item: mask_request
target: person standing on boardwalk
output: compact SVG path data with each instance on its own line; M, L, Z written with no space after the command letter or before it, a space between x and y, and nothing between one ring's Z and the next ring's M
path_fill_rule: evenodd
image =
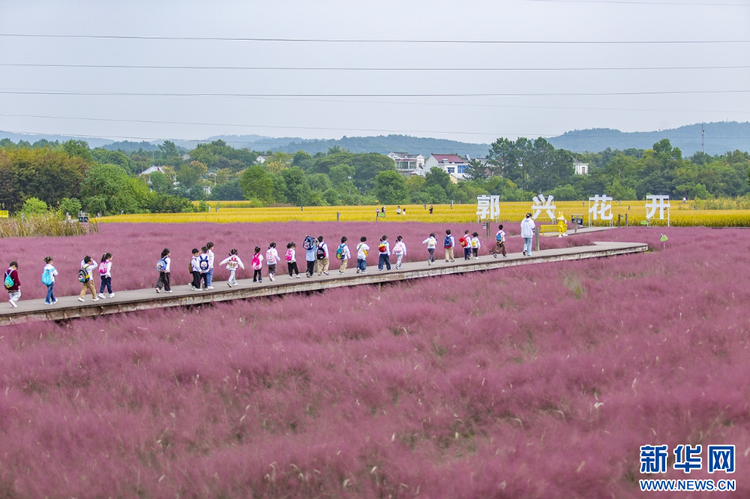
M339 269L339 273L342 274L344 273L347 267L348 261L351 256L350 251L347 244L346 244L348 240L346 236L341 237L341 243L337 249L336 254L336 258L340 260L341 264Z
M472 253L474 257L474 259L479 259L478 254L479 254L479 250L481 247L481 243L478 232L474 232L472 235L471 245Z
M18 263L15 261L10 261L9 267L6 271L4 279L4 285L9 294L9 303L12 308L17 308L17 302L21 296L21 289L20 291L21 284L18 272Z
M387 236L383 235L379 243L378 248L379 255L378 270L382 272L384 265L387 270L391 270L390 259L390 247Z
M497 258L498 253L502 253L503 257L507 257L505 242L506 235L503 229L503 225L499 225L499 229L496 235L496 245L492 253L494 258Z
M54 295L54 288L55 278L58 274L58 272L53 265L53 259L50 255L44 258L45 265L42 276L42 283L47 286L47 294L45 300L45 304L51 305L58 302Z
M469 230L466 230L464 235L458 240L464 252L464 260L470 260L471 258L472 239L470 233L469 235Z
M303 242L303 249L305 249L306 255L306 275L308 278L312 276L314 272L315 264L316 260L317 240L311 236L307 235Z
M86 290L90 290L93 297L93 301L98 301L99 299L96 293L95 286L93 280L93 269L97 267L97 263L89 256L87 254L81 262L79 273L79 281L82 285L82 289L78 301L83 302L85 301Z
M527 256L531 256L532 250L532 242L534 235L535 224L532 218L531 213L527 213L525 219L521 223L521 236L524 240L524 247L523 254Z
M227 282L229 287L235 286L239 285L236 279L236 272L238 268L242 268L244 271L244 265L242 261L238 255L238 249L231 249L228 257L221 261L219 265L227 265L227 269L231 273Z
M159 277L156 283L155 288L156 292L160 293L162 288L168 293L172 292L170 283L171 271L171 254L169 248L164 248L161 253L161 257L157 265L157 270L159 273Z
M393 248L392 253L397 256L396 269L401 269L402 265L402 258L406 255L407 249L405 244L403 241L403 237L399 235L397 238L397 241Z
M200 287L203 289L209 289L208 284L208 275L210 268L210 258L208 255L208 250L207 246L201 247L201 253L199 257L200 276L202 283Z
M368 253L369 247L366 243L367 238L364 236L362 236L359 243L356 248L357 250L357 273L366 273L366 269L367 265L366 260Z
M261 253L261 248L257 245L254 250L254 255L251 261L251 266L253 270L253 282L257 282L262 283L262 266L263 256Z
M277 269L277 265L279 260L279 257L275 242L271 242L268 249L266 253L266 260L268 268L268 273L270 281L275 281L275 277Z
M207 252L205 252L208 257L209 270L206 274L205 279L205 283L206 289L214 289L212 285L214 270L215 255L213 250L214 246L214 243L209 241L206 245Z
M316 262L317 272L319 276L323 275L329 275L328 271L330 262L329 253L328 247L324 240L323 236L319 236L317 240L318 241L316 253Z
M454 254L455 240L451 233L451 229L446 230L446 235L444 239L445 259L446 262L454 262Z
M112 290L111 279L112 257L112 253L105 253L102 257L100 264L99 263L100 287L98 296L101 300L105 298L104 292L106 287L110 298L113 298L115 295Z
M428 252L429 252L428 265L432 265L435 261L434 259L434 255L437 243L437 240L434 233L431 233L428 238L425 239L422 244L426 244Z
M200 255L200 251L196 248L192 248L192 255L190 265L191 272L193 276L193 280L191 284L191 289L196 291L201 289L201 278Z
M285 259L287 262L289 277L293 279L293 274L298 278L300 278L298 267L296 259L296 244L293 242L289 242L287 245L287 250L285 255Z

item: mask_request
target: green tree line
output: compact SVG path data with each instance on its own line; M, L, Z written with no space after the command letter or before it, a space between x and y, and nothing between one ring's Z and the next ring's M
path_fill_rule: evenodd
M646 194L666 194L693 199L743 196L750 190L750 153L736 151L714 156L698 153L687 159L664 138L649 149L607 150L592 154L579 154L555 148L543 138L511 140L500 138L491 144L485 161L472 160L466 172L467 180L459 182L437 167L423 176L406 177L398 173L392 159L377 153L354 153L335 146L312 155L302 151L293 154L281 152L263 154L245 149L235 149L219 139L187 151L168 141L158 146L158 151L111 151L101 148L90 149L84 141L17 143L0 140L0 204L12 211L19 211L30 198L38 199L51 208L80 206L91 213L190 212L195 206L189 201L250 199L255 206L278 205L316 206L324 205L473 203L479 194L495 194L505 201L529 201L535 193L553 194L559 200L584 199L594 194L607 194L617 199L643 199ZM574 175L575 160L589 164L589 175ZM146 175L139 175L151 165L160 165L162 170Z

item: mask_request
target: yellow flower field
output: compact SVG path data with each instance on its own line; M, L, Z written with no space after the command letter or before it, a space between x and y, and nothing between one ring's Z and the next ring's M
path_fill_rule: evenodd
M120 215L100 218L99 222L110 223L128 222L171 223L204 222L225 223L247 222L251 223L297 221L336 221L338 213L340 221L376 221L376 206L337 206L315 207L277 207L255 208L243 207L246 203L239 201L226 202L211 202L211 212L192 213ZM684 205L679 201L672 201L671 224L677 226L750 226L750 210L693 210L691 205ZM476 221L476 204L459 205L434 205L433 215L421 205L404 205L406 215L396 215L396 206L386 206L386 216L378 221L401 222L413 221L443 223ZM617 226L619 214L623 225L627 214L629 225L638 225L646 218L645 201L625 201L612 203L613 223ZM531 202L506 202L500 204L500 221L520 221L530 209ZM588 201L564 201L556 203L558 214L562 212L568 221L572 215L582 215L586 224L588 211ZM542 223L551 222L543 211L537 220ZM655 220L655 224L666 225L666 221ZM595 222L596 225L604 225L608 222Z

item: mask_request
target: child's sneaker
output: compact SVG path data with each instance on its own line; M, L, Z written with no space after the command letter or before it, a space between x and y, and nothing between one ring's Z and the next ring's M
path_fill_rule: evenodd
M494 253L493 256L495 258L497 258L497 253Z
M323 272L324 275L328 276L330 274L327 272Z
M356 273L359 274L361 272L359 268L357 268Z
M344 271L340 270L339 269L339 274L344 274Z
M212 290L215 288L212 286L208 286L204 289L208 290Z
M102 293L100 293L96 296L101 299L105 299L105 295Z
M99 299L100 298L96 297L91 301L99 301Z
M114 293L110 293L109 296L109 298L114 298L115 296L115 294Z
M156 287L155 289L156 293L160 293L161 292L160 288Z
M273 275L269 275L269 279L272 281L275 281L275 277Z
M168 293L172 293L174 291L170 289L171 290L167 290L164 292Z
M85 299L81 297L78 297L78 301L81 302L85 302Z
M17 305L13 300L9 300L9 302L12 308L16 308L17 306Z
M296 278L300 278L302 277L298 274L296 274L295 276Z
M232 287L232 284L229 282L227 282L228 287L232 288L230 287Z
M58 301L56 298L52 303L52 304L56 304Z

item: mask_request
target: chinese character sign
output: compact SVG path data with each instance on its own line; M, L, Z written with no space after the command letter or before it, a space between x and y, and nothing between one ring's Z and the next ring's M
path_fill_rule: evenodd
M640 471L642 473L666 473L667 471L668 446L666 445L652 446L650 445L640 446L640 462L641 466Z
M479 220L485 220L489 219L494 220L498 220L500 214L499 195L483 195L477 197L478 206L477 207L477 216Z
M547 214L551 220L555 220L555 213L556 207L553 203L555 198L550 194L545 200L545 196L542 194L537 195L533 197L532 214L532 218L536 219L543 210L546 210Z
M613 215L611 211L611 202L613 198L606 195L596 195L588 199L595 204L589 208L589 212L591 215L591 219L595 220L599 219L604 220L613 220Z
M667 461L669 453L668 445L645 445L640 447L640 474L667 473ZM735 472L735 445L707 445L708 474L720 471L730 474ZM672 468L689 474L694 470L700 470L704 467L701 455L703 447L700 443L694 446L688 445L677 445L673 451L675 458Z
M646 197L647 201L646 206L647 210L646 214L646 218L650 219L654 218L655 213L658 208L659 211L659 219L662 220L664 219L664 214L665 208L668 212L670 207L669 199L669 195L647 195Z

